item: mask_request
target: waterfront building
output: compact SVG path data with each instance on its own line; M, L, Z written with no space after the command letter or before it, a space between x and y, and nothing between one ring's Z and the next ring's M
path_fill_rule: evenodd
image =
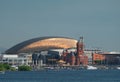
M78 65L76 66L84 65L84 66L88 64L88 57L85 55L84 50L83 37L80 37L80 39L76 44L76 48L73 53L72 51L70 52L68 52L67 48L64 52L63 50L63 54L62 57L61 57L64 62L65 60L67 64L68 63L71 65Z
M72 38L64 37L38 37L40 38L35 38L25 41L14 46L7 50L5 51L6 55L10 54L9 55L9 56L5 58L4 56L0 58L2 58L2 61L0 62L8 62L9 64L13 64L24 65L22 64L31 65L38 65L42 66L47 65L57 65L60 60L64 61L64 64L73 65L79 65L96 64L115 64L115 63L119 64L120 62L120 56L118 55L120 53L116 53L118 54L112 52L113 53L104 53L100 50L85 49L84 46L83 37L80 37L80 39L78 41ZM12 54L16 54L19 56L15 58L11 56L10 58L11 53Z
M99 49L85 49L84 52L85 54L88 58L88 64L92 64L93 62L93 53L98 53L103 52Z
M104 65L120 65L120 53L113 52L115 53L107 52L108 53L102 52L104 53L94 53L93 56L93 64Z
M7 63L11 65L17 65L15 66L24 65L30 65L32 61L31 60L31 55L25 54L26 53L22 54L24 53L17 55L19 54L2 54L2 57L1 62L3 63Z
M6 51L5 53L10 54L26 53L33 53L37 51L38 52L42 51L46 51L50 49L65 49L72 48L76 47L76 44L77 40L71 38L65 37L39 37L41 38L36 38L28 40L18 44L7 50Z
M81 65L79 64L83 65L87 65L88 63L88 58L84 53L84 48L83 37L80 37L79 41L77 43L77 52L76 61L76 65Z

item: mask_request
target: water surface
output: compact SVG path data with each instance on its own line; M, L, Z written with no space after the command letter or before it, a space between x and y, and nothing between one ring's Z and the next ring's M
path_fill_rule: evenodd
M0 74L0 82L120 82L120 70L58 70L60 71L56 70L45 70L41 71L21 71L11 72L7 72L4 74Z

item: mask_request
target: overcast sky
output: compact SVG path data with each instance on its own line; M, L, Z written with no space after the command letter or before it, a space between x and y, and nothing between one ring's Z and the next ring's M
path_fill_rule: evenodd
M70 37L75 39L79 39L79 37L83 35L86 48L99 48L106 51L120 51L120 0L0 0L0 47L10 48L11 47L23 41L38 37L49 36L59 36Z

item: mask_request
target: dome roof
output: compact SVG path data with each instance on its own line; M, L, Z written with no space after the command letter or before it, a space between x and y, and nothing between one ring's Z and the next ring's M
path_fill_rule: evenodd
M65 37L38 37L40 38L36 38L25 41L14 46L6 51L5 53L9 54L24 53L31 53L36 51L40 51L52 49L63 49L76 47L76 44L77 40L71 38Z

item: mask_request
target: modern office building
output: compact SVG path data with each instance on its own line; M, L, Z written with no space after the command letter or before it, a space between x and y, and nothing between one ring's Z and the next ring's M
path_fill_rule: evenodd
M2 54L1 59L2 64L3 63L7 63L11 65L17 65L15 66L24 65L31 65L32 63L32 58L30 54L28 54L24 53L24 55L22 52L21 54L17 55L19 54Z

